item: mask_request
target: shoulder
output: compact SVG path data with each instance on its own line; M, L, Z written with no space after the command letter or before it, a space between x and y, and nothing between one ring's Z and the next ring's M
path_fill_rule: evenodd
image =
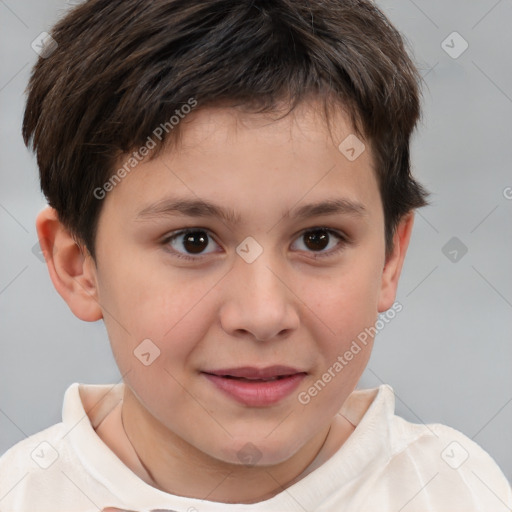
M51 473L51 468L60 465L59 460L65 452L64 431L62 422L49 427L20 441L6 451L0 458L0 496L3 497L7 491L15 492L15 488L25 488L24 480L31 481L34 475L39 474L43 471Z
M61 446L65 432L62 423L58 423L20 441L7 450L0 458L0 475L7 468L23 468L28 470L32 468L43 467L48 467L52 465L58 457L58 452L54 445Z
M478 444L458 430L442 424L413 424L396 415L392 419L390 434L390 455L386 470L388 474L400 475L402 482L411 488L411 505L408 510L416 510L412 502L417 502L418 510L454 511L462 510L466 512L477 511L509 511L512 506L512 490L508 481L494 459ZM435 504L435 508L424 508L428 503Z
M82 510L90 509L91 503L85 503L85 497L78 490L74 483L80 464L66 437L68 431L63 423L59 423L30 436L11 447L0 458L0 510L7 510L11 512L18 512L37 509L41 512L56 511L54 507L62 502L70 506L75 506L82 503L88 507ZM58 495L60 500L55 501Z
M83 385L73 382L65 392L62 414L62 421L30 436L11 447L0 458L0 510L11 512L67 512L71 510L83 512L97 512L98 508L93 504L104 502L111 503L115 497L105 478L105 472L114 473L124 466L96 434L95 427L118 401L122 395L122 388L115 385Z

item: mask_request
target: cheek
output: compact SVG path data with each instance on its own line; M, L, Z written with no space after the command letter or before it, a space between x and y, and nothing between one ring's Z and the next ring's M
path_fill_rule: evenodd
M299 292L301 297L307 298L305 302L311 311L311 318L323 333L322 337L336 341L335 346L346 343L358 335L364 328L374 324L378 314L378 302L380 282L380 275L378 271L378 265L371 261L365 261L364 256L359 258L358 265L349 265L346 270L341 270L322 279L303 279Z
M143 271L141 265L138 272L131 272L119 265L109 274L107 280L103 279L100 291L100 302L103 308L105 321L114 354L121 370L126 371L132 368L135 361L137 369L139 361L135 359L134 352L143 341L148 339L158 347L159 355L159 364L165 362L166 367L178 367L204 335L204 330L213 320L211 316L211 303L208 294L218 280L210 276L200 276L185 272L171 271L164 267L159 270Z
M312 417L323 417L336 414L349 394L356 386L370 358L373 342L371 327L374 326L378 313L377 308L379 284L378 273L372 272L370 266L351 267L351 271L328 280L320 287L310 285L309 292L311 300L308 304L315 314L309 315L311 323L310 327L318 356L313 375L305 382L298 395L298 400Z

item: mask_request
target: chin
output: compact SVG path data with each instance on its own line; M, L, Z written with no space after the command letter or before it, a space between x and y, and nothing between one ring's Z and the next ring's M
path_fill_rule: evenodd
M293 444L284 439L275 438L271 441L267 438L258 439L256 436L252 438L245 436L245 439L232 440L216 457L226 463L238 466L256 467L259 466L273 466L284 462L290 458L301 448L301 444Z

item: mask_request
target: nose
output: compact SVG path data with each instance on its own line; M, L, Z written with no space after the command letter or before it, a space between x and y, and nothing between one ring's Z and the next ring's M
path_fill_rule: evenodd
M263 254L255 261L249 264L240 258L234 265L230 273L228 282L225 283L225 297L220 310L220 321L223 329L232 336L239 337L252 337L260 342L289 335L298 328L300 320L298 307L300 303L295 295L283 272L278 271L276 266Z

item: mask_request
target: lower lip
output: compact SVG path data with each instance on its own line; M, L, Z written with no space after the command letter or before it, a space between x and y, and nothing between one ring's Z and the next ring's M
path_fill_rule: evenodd
M259 407L268 406L277 403L292 393L306 375L304 373L300 373L285 377L281 379L270 381L253 381L222 377L215 375L205 373L204 375L221 390L239 402L248 406Z

